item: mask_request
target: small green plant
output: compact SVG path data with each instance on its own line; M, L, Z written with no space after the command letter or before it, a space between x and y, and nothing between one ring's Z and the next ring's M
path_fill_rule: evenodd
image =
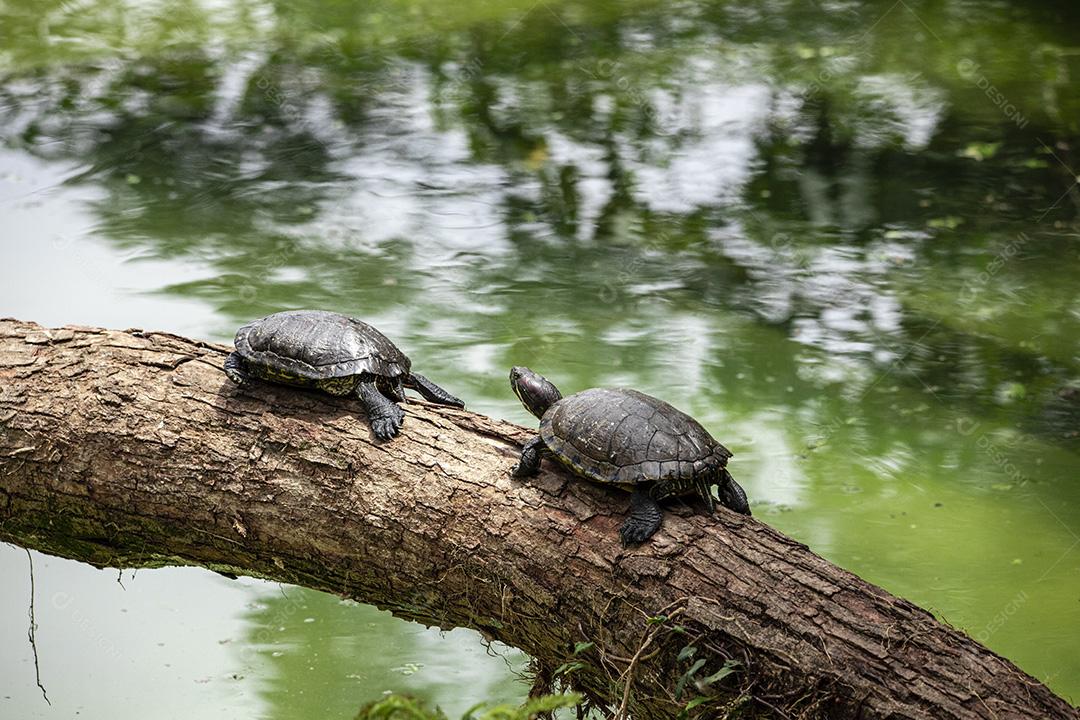
M570 660L562 664L552 673L553 677L559 677L570 674L585 667L587 663L575 660ZM572 656L575 658L592 649L596 644L592 642L576 642Z
M681 699L688 686L695 688L699 693L710 693L710 686L737 671L741 665L740 661L729 660L716 672L704 677L695 677L707 662L703 659L697 659L686 672L681 675L676 685L674 694L676 699ZM686 720L690 715L691 710L713 699L707 694L700 694L688 702L677 716L677 720ZM696 647L689 645L683 648L677 657L679 661L691 660L696 653Z
M583 699L577 694L547 695L529 699L524 705L516 706L503 704L487 708L485 702L472 707L462 716L462 720L529 720L538 714L551 712L558 709L577 707ZM390 695L362 707L355 720L449 720L440 708L428 709L417 699L403 695Z
M675 688L675 698L680 700L686 685L693 677L707 662L705 659L698 659L679 679Z
M529 720L539 714L552 712L559 709L576 707L582 702L582 695L574 693L563 695L546 695L529 699L523 706L499 705L483 711L478 715L473 714L478 708L470 709L461 720Z
M356 720L446 720L445 714L438 708L433 711L426 710L417 700L407 696L391 695L364 706L356 716Z
M740 661L728 660L717 672L702 679L697 683L699 688L708 687L720 680L737 671L741 665Z
M578 661L564 663L554 670L551 677L557 678L572 674L572 673L585 667L585 663Z

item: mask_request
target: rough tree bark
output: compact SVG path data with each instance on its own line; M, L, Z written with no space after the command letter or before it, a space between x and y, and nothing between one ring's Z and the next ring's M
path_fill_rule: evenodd
M649 544L629 550L620 547L617 533L629 496L572 479L547 465L539 477L521 483L507 476L521 445L534 431L458 410L411 402L402 435L388 444L373 441L358 402L274 386L235 387L220 370L228 348L166 334L76 327L47 330L31 323L5 319L0 328L0 539L102 566L125 567L184 563L271 578L348 596L430 625L471 627L533 655L542 681L565 662L561 676L611 712L623 705L634 718L672 717L694 697L711 696L692 711L710 717L959 718L1079 718L1080 713L1014 665L912 604L841 570L766 524L720 509L714 518L676 510ZM737 671L706 686L701 681L733 659ZM703 661L676 696L675 687L699 659Z

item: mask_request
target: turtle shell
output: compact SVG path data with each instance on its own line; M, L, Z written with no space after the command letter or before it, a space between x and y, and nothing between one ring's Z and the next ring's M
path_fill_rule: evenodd
M300 310L276 313L243 326L237 332L234 343L237 352L248 362L273 368L295 376L317 380L367 373L392 378L410 373L411 362L389 339L373 327L355 318L329 311Z
M696 420L662 400L631 389L590 389L562 399L550 407L541 420L540 431L544 442L557 458L581 475L599 482L630 484L686 480L725 465L733 453L714 439Z

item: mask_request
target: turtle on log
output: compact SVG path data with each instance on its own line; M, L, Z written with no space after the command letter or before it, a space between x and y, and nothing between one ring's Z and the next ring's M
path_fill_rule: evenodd
M411 360L377 329L357 319L335 312L316 310L297 310L276 313L244 325L237 332L234 343L236 349L224 361L224 371L233 383L244 384L254 378L289 385L318 389L337 396L356 395L363 405L376 438L386 440L398 435L405 414L396 403L405 401L404 388L414 389L431 402L462 408L464 403L422 375L411 372Z
M551 455L578 475L601 484L613 484L631 490L631 513L619 532L624 544L641 543L658 530L663 519L659 502L667 497L697 494L711 514L716 509L711 487L718 485L720 504L740 514L751 515L746 495L725 467L732 454L695 420L664 401L632 389L589 389L564 398L554 384L526 367L513 367L510 374L511 386L523 405L540 420L540 434L525 445L520 460L511 473L517 478L532 475L539 471L542 455Z

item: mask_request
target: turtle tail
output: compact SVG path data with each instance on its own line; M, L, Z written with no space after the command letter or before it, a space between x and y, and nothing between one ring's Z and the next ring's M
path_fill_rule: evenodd
M743 489L734 479L726 468L721 469L721 481L719 487L719 498L722 505L738 513L748 516L752 514L750 508L747 497Z

